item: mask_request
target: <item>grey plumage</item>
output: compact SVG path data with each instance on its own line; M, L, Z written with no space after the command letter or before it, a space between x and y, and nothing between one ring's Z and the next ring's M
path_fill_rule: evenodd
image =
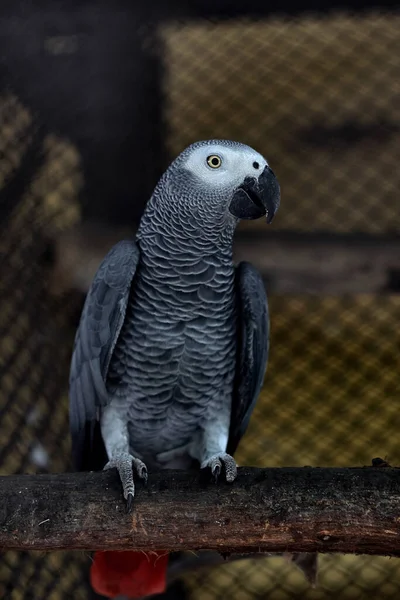
M72 439L72 450L74 463L77 469L89 469L98 464L96 451L101 452L101 448L93 448L95 426L99 423L100 409L108 404L109 396L106 387L108 368L125 316L131 284L139 258L139 250L133 241L121 241L111 249L101 264L86 298L75 340L70 373L70 424Z
M237 301L238 312L240 316L237 336L238 350L238 361L236 365L237 375L233 395L230 431L227 448L229 454L234 454L241 438L246 430L253 410L262 386L268 358L269 344L269 320L267 299L263 283L257 271L249 263L241 262L236 269Z
M231 456L245 431L262 384L267 361L269 332L267 300L260 276L250 264L242 263L236 268L232 261L233 234L239 218L257 218L265 214L271 220L279 205L279 186L265 159L249 147L233 142L212 140L191 145L172 164L160 180L142 218L136 241L125 241L116 245L105 258L97 273L87 297L76 336L70 374L70 416L75 464L78 469L101 468L109 460L108 467L117 466L123 481L125 497L133 496L133 481L127 481L129 459L139 476L146 478L146 465L152 468L189 467L194 459L218 475L224 462L228 481L235 478L236 467ZM222 161L219 167L210 165L210 157L216 156Z

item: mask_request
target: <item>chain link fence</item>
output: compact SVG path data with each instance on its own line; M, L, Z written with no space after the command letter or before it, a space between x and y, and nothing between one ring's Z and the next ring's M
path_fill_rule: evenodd
M193 141L212 137L230 138L249 143L267 156L282 186L282 204L273 226L276 231L362 233L382 236L399 234L400 144L400 19L397 13L374 12L359 15L342 13L250 20L169 22L158 27L163 51L163 110L166 152L171 158ZM1 217L0 338L0 474L68 471L71 467L68 425L67 379L73 338L82 303L83 293L63 280L62 265L55 265L58 241L81 226L83 177L80 151L72 141L44 128L46 115L37 115L6 85L0 92L0 213ZM344 466L369 464L374 456L386 457L391 464L400 465L399 354L400 296L394 294L337 296L271 295L270 302L272 336L270 361L264 388L248 431L237 452L238 463L259 466ZM298 569L281 557L231 563L184 577L190 600L325 599L399 598L400 592L400 561L381 557L321 555L317 588L312 588ZM2 552L0 567L0 598L10 599L89 599L88 572L91 557L82 552L31 553ZM117 233L101 237L94 252L89 239L70 255L91 273ZM254 222L240 227L259 231L265 224Z

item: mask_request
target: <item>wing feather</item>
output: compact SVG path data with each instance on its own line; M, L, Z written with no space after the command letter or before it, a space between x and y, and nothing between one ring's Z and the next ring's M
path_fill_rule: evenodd
M72 438L72 449L75 467L81 469L91 463L89 457L92 447L92 438L100 407L108 404L106 381L110 361L125 317L129 295L139 258L139 250L134 240L124 240L115 245L105 257L98 270L86 298L75 339L70 372L70 427Z
M268 359L269 345L269 315L267 298L263 281L257 270L250 263L242 262L236 267L236 287L238 299L238 335L237 378L232 403L230 431L227 450L231 455L235 452L239 443L247 428L252 413L263 384Z

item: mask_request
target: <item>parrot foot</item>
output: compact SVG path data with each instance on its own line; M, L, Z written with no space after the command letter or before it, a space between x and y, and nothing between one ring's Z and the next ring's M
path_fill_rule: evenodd
M222 469L222 465L226 466L225 467L225 476L227 482L232 482L236 479L237 475L237 466L235 461L228 453L222 452L217 454L213 455L209 458L201 463L201 468L210 468L213 475L216 481L217 481Z
M127 453L116 454L104 467L104 470L115 468L117 468L123 488L123 494L127 504L127 512L131 513L133 506L133 501L135 493L135 487L133 475L133 470L141 480L147 483L148 474L146 465L139 459L134 457Z

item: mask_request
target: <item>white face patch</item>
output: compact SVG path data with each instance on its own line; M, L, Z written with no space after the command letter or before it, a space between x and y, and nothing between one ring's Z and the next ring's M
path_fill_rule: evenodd
M248 146L243 145L236 147L228 147L215 144L195 148L185 162L184 167L191 172L205 184L215 188L231 188L233 189L242 184L246 177L258 177L268 163L263 156Z

